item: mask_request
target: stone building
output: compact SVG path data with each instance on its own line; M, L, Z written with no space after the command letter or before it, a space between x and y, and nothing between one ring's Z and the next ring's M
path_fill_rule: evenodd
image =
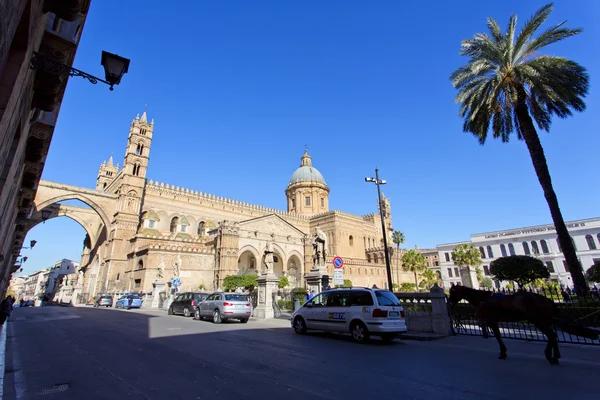
M29 68L36 52L68 66L72 65L91 0L67 0L61 1L39 0L1 0L0 5L0 296L4 295L11 274L19 268L15 264L28 229L28 220L55 126L68 77L56 75L52 72L36 70Z
M81 264L85 271L83 293L89 296L103 292L128 291L151 291L156 281L170 282L175 276L181 279L181 290L197 289L202 285L208 290L218 288L226 276L240 274L259 274L263 271L265 249L268 241L272 244L275 274L287 276L293 286L304 286L304 276L313 266L311 238L318 226L328 236L327 263L331 276L334 271L330 260L337 254L344 259L345 279L350 279L354 285L386 287L386 280L383 235L379 214L355 215L330 209L329 198L330 189L321 173L314 166L311 157L306 150L285 189L287 210L277 210L150 180L146 177L155 125L145 112L131 122L122 168L111 159L101 164L96 182L96 191L81 190L82 196L59 195L59 184L43 183L57 193L39 201L40 209L58 199L77 198L85 202L94 194L99 203L88 202L100 216L92 229L88 227ZM392 231L392 217L389 199L383 199L385 225L388 236Z

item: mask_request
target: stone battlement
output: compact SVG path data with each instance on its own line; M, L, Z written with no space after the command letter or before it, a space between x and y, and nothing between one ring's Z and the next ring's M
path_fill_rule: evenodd
M287 218L294 219L300 221L309 221L309 217L267 207L252 204L241 201L210 194L160 182L160 183L149 180L146 186L147 190L161 193L161 195L170 195L174 200L182 196L188 199L188 201L208 201L213 202L219 205L260 212L266 214L275 214Z

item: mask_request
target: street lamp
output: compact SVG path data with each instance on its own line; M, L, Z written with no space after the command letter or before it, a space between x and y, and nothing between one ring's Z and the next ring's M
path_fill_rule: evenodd
M21 248L26 249L31 249L36 245L37 241L35 240L31 240L30 243L30 247L26 247L24 246Z
M45 224L46 220L49 218L52 213L52 210L48 208L45 208L41 210L41 214L43 223Z
M388 247L387 242L387 237L384 218L383 210L384 206L381 199L381 194L380 185L388 183L384 180L379 179L378 171L377 167L375 170L376 174L375 178L370 177L366 177L365 180L367 182L372 182L377 185L379 206L380 217L382 226L382 230L384 245L384 250L386 266L387 277L388 283L388 289L392 291L392 277L390 264Z
M30 69L47 72L53 75L59 75L80 76L94 84L101 82L109 85L112 92L113 86L119 84L123 75L128 72L130 60L108 52L102 51L101 62L105 70L105 80L99 78L59 62L38 52L34 51L30 63Z

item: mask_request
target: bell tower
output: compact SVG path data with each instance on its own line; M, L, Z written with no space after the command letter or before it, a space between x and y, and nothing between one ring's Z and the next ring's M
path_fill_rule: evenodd
M118 173L119 169L119 165L113 165L113 159L112 154L108 160L108 164L105 160L101 165L97 177L96 190L106 190L107 186L109 186L114 180Z

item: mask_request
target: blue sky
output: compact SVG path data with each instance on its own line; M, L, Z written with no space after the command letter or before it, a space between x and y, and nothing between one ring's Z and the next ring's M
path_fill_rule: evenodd
M284 190L292 173L299 166L305 144L331 189L330 207L359 215L377 211L376 187L363 181L377 167L388 182L383 191L391 199L394 227L406 233L406 248L417 244L422 248L469 239L469 234L552 222L524 142L515 140L506 144L491 139L482 147L471 134L464 133L448 75L467 60L459 55L460 41L486 29L486 18L491 15L505 28L510 13L518 14L522 25L544 2L516 0L497 2L457 0L451 2L347 1L190 1L166 2L93 0L74 67L103 77L100 56L102 49L131 59L130 70L113 92L79 78L70 78L42 179L93 188L100 163L111 155L122 164L129 124L147 106L148 115L156 121L148 178L282 210L286 207ZM571 58L586 67L592 78L587 111L566 120L554 120L550 133L540 134L565 220L597 217L600 188L597 183L598 115L599 102L596 78L600 76L600 62L597 56L599 1L559 0L547 26L568 19L568 27L583 27L584 33L547 49L548 53ZM29 257L24 272L32 272L63 258L79 260L85 231L75 222L63 216L33 228L26 240L37 239L37 247L21 252Z

